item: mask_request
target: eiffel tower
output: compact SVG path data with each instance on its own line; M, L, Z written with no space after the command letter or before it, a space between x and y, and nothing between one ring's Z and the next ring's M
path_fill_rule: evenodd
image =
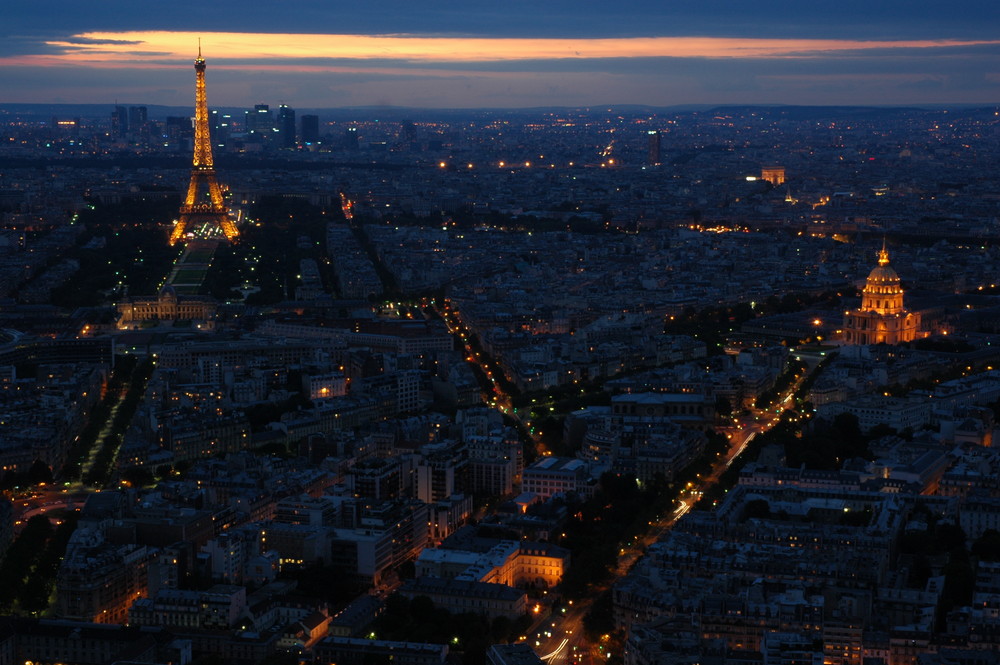
M216 225L231 243L238 238L238 230L230 218L216 176L209 129L205 82L206 63L202 56L199 39L198 56L194 63L196 74L196 102L194 151L191 178L185 201L180 208L180 217L174 227L170 237L171 246L181 240L199 224L208 223Z

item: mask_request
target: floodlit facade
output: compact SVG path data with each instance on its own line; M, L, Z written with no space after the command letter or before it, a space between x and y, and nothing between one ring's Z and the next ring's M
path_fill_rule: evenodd
M884 245L879 254L878 264L870 273L863 291L861 308L845 312L844 331L844 341L849 344L863 345L872 344L896 344L913 340L918 336L921 322L920 314L907 311L904 306L903 295L899 277L895 270L889 266L889 254Z

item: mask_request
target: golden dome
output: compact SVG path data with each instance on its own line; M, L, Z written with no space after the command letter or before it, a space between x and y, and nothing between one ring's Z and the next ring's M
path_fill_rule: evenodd
M904 296L899 277L895 270L890 266L889 253L884 244L878 255L878 264L870 273L865 286L862 291L862 302L860 308L846 311L844 325L845 341L849 344L895 344L912 340L917 337L920 326L920 314L908 312L904 306Z
M870 273L867 279L868 284L874 285L897 284L900 282L900 278L894 269L889 266L889 255L884 243L882 248L879 253L878 264Z
M868 283L884 284L891 283L900 283L900 278L894 269L888 266L878 266L872 270L867 279Z

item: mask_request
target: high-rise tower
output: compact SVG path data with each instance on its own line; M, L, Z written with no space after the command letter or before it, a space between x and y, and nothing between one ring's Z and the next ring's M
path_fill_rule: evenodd
M305 143L315 143L319 141L319 119L317 115L303 115L301 118L301 140Z
M276 128L278 129L278 136L281 148L295 148L296 144L295 117L295 111L284 104L280 104L279 108Z
M235 241L238 236L238 230L229 216L215 172L209 124L209 116L205 88L205 74L206 64L199 45L198 56L194 64L196 72L196 98L194 152L190 183L185 200L180 209L180 216L170 236L171 246L181 239L198 224L205 223L218 225L228 241Z
M659 165L661 162L661 133L657 130L649 130L647 133L648 142L647 151L647 165Z

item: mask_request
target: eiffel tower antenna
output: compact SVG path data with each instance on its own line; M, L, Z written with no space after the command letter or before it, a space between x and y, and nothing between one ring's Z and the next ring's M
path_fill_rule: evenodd
M200 38L199 37L198 56L194 63L196 79L195 133L193 163L190 183L185 200L180 209L180 216L172 231L170 238L171 245L183 239L193 226L203 223L215 224L230 242L234 242L238 237L238 230L231 219L224 201L221 189L216 178L208 120L208 111L205 87L205 74L206 64L201 52Z

